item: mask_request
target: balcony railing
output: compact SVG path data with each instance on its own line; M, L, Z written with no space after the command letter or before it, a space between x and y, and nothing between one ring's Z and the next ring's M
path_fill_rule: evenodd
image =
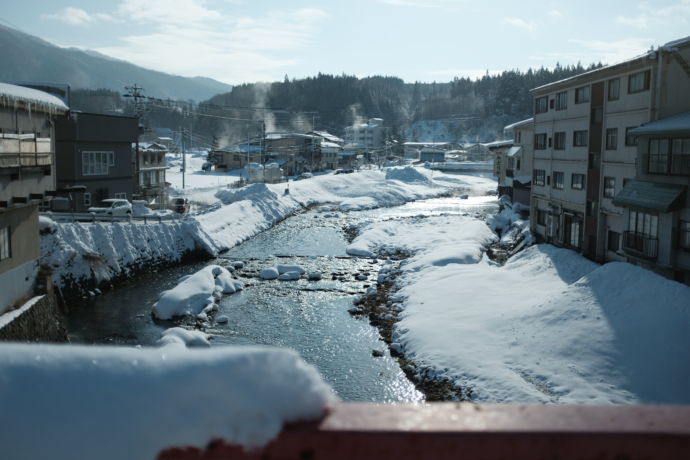
M635 256L655 261L658 256L658 239L645 234L632 231L625 231L623 234L623 249L628 253Z
M677 175L690 176L690 155L649 154L644 156L643 160L647 167L647 172L650 174Z

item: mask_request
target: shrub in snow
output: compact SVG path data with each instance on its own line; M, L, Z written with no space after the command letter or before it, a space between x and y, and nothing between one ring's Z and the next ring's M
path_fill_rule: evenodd
M299 272L295 271L289 271L279 275L278 280L285 281L292 281L300 279L301 275Z
M275 267L269 267L261 270L260 275L261 278L265 280L273 280L278 278L280 274L277 268Z
M308 279L312 281L317 281L322 279L322 274L318 272L310 272L308 275Z
M217 317L216 316L215 321L219 324L225 324L229 322L229 317L225 315L221 315Z
M153 306L153 313L158 319L167 320L177 316L196 316L203 312L211 312L206 308L213 308L216 299L223 293L233 293L238 289L242 289L242 283L232 279L230 273L224 268L217 265L210 265L191 275L182 277L177 285L172 289L164 291L157 302Z
M160 346L167 346L172 345L176 346L197 347L210 347L209 337L205 332L188 330L180 327L174 327L166 330L162 333L161 338L156 342Z
M296 265L277 265L276 267L280 275L281 274L282 274L290 272L297 272L301 275L306 273L306 270L300 266Z
M54 345L3 344L0 348L0 374L3 380L0 395L0 443L4 459L39 459L64 460L77 458L107 460L134 459L154 459L161 450L175 446L196 446L202 448L215 437L250 448L265 444L278 435L284 422L317 421L336 399L315 368L303 361L295 351L262 347L220 347L202 350L184 349L180 347L142 348Z

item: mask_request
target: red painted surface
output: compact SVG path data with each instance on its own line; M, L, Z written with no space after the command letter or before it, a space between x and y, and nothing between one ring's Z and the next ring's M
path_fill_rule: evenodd
M562 460L589 459L604 460L665 459L690 460L690 406L562 406L484 405L444 403L421 405L380 405L350 403L336 405L321 422L289 424L277 439L261 449L247 452L240 447L227 444L219 439L202 448L171 448L160 453L159 460L216 459L297 459L301 460L388 459L404 460L409 459L537 459Z

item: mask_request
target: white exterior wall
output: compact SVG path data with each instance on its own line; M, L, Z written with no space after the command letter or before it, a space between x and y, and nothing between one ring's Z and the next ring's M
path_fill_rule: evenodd
M2 294L0 297L0 315L8 309L18 300L28 296L32 295L35 281L38 274L39 264L38 259L32 259L25 263L0 274L0 291Z

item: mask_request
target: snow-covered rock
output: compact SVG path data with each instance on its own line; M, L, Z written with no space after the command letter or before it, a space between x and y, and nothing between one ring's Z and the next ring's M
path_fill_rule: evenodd
M234 293L237 289L241 289L241 283L234 280L225 268L217 265L210 265L200 270L193 275L182 277L180 282L172 289L164 291L153 306L153 313L158 319L167 320L177 316L183 316L190 315L195 316L201 314L205 309L214 305L217 298L223 293Z
M285 281L294 281L300 279L301 275L300 272L296 271L289 271L279 275L278 280Z
M280 264L276 266L276 267L279 273L280 274L284 274L290 272L297 272L301 275L306 273L306 271L303 267L296 265L280 265Z
M281 275L276 267L269 267L261 270L260 275L261 278L265 280L272 280L276 279Z
M209 335L201 331L189 330L179 327L173 327L164 331L157 343L160 346L167 346L171 345L189 347L210 347Z

